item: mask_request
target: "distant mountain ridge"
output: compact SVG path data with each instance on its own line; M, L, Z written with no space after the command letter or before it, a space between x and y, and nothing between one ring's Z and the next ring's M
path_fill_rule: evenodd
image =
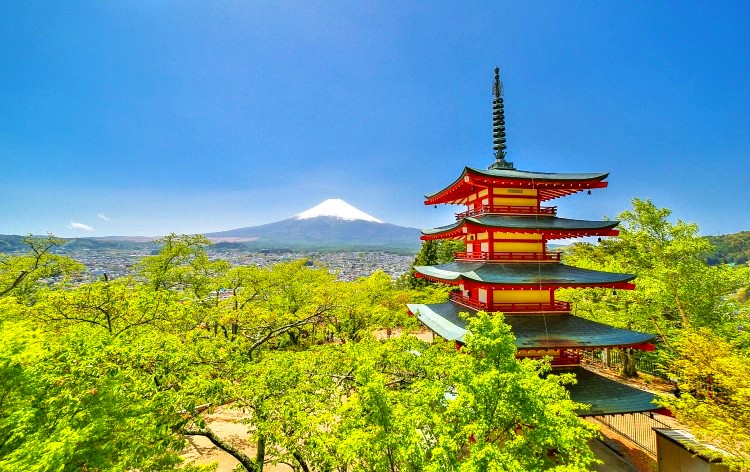
M750 231L742 231L740 232L717 236L709 236L705 237L715 246L715 251L707 256L708 263L712 265L723 263L730 263L741 264L750 262Z
M379 251L405 253L416 253L421 245L419 229L390 224L360 210L340 199L329 199L310 209L286 219L272 223L203 234L220 248L227 247L250 250L326 251ZM77 250L157 248L156 237L132 236L106 236L82 238L64 238L67 242L63 251ZM19 235L0 235L0 252L6 253L23 251L27 249Z

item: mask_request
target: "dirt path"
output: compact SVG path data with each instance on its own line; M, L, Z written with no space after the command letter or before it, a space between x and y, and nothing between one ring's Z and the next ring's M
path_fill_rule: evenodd
M256 450L248 441L249 437L247 425L240 423L241 419L246 416L241 411L232 409L228 407L218 407L215 411L205 417L207 426L219 436L239 448L250 457L254 457ZM189 436L188 445L182 453L187 462L193 461L197 464L204 465L218 463L217 472L231 472L239 463L236 459L214 446L207 438L200 436ZM267 464L264 468L264 472L289 472L293 470L289 467L284 465L275 465Z

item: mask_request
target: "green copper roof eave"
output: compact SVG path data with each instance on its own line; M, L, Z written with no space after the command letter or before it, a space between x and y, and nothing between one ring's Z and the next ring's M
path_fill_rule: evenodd
M452 231L459 228L466 223L471 223L478 226L492 228L500 228L530 230L558 230L563 231L586 230L601 230L612 229L618 225L620 221L597 221L568 219L551 216L509 216L485 215L483 216L462 218L462 219L453 224L440 227L421 230L422 234L427 235L432 235Z
M572 182L594 180L600 181L606 179L610 173L553 173L533 172L511 169L493 169L483 170L465 166L461 174L457 179L447 186L440 190L429 194L425 194L425 199L429 199L434 197L457 184L463 180L467 173L472 172L486 177L514 179L519 180L531 180L540 182L555 181L565 181Z
M550 374L557 374L572 373L576 375L576 384L565 386L573 401L589 405L589 407L577 411L579 416L596 416L655 411L661 408L653 402L657 398L654 394L625 385L597 374L581 367L553 369Z
M424 276L448 282L456 282L462 280L491 284L529 286L527 285L558 286L590 286L616 284L628 282L635 279L636 275L605 272L579 268L557 263L549 264L520 263L470 262L454 262L433 266L414 266L415 271Z
M417 316L418 320L434 332L444 339L464 343L464 337L467 332L465 328L465 321L459 317L457 313L452 316L446 316L432 309L433 306L441 306L439 305L407 304L407 307L411 313Z
M595 349L613 347L633 346L654 341L655 335L618 328L568 314L534 314L514 315L510 314L505 317L505 322L509 325L516 339L515 344L518 349ZM466 320L459 313L467 313L471 316L475 315L476 311L449 301L441 304L415 304L407 305L411 313L415 314L422 323L444 339L463 343L466 332Z

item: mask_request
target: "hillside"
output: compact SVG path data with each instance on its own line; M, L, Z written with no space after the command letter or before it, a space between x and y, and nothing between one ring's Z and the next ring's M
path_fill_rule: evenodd
M750 231L742 231L740 232L717 236L708 236L706 237L716 249L714 253L710 254L707 258L707 262L712 265L723 263L728 263L743 264L750 261Z

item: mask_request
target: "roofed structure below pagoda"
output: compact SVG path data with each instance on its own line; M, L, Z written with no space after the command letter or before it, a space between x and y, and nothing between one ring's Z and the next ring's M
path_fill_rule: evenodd
M475 226L503 230L510 232L531 232L545 234L549 238L562 238L576 236L580 233L587 235L600 235L605 236L618 234L612 229L618 225L620 221L594 221L559 218L552 216L514 216L484 215L486 216L465 217L453 224L435 228L421 230L422 234L426 236L455 237L462 235L462 228L466 226Z
M659 410L659 406L654 403L656 396L651 393L628 386L602 376L581 367L553 369L551 374L575 373L577 381L574 385L565 385L573 401L590 405L588 409L577 410L578 416L592 416L646 412Z
M655 335L618 328L568 314L525 314L523 315L505 315L504 322L509 325L516 339L515 344L518 349L592 349L635 346L655 340ZM466 332L466 321L459 313L468 313L470 317L475 315L477 311L451 302L439 304L407 304L410 312L416 315L421 322L442 338L463 343Z
M462 199L475 192L477 186L484 188L488 186L504 186L510 188L533 188L538 190L539 197L543 201L589 189L606 187L608 183L604 182L609 173L550 173L525 171L508 168L492 168L487 170L465 167L459 178L445 188L432 194L425 194L425 204L446 203L461 203Z
M434 266L413 266L418 276L433 280L448 283L458 283L462 281L468 281L505 286L533 286L542 288L575 287L592 287L619 288L628 289L633 287L627 283L637 277L632 274L613 273L579 268L560 264L531 264L484 262L453 262Z

